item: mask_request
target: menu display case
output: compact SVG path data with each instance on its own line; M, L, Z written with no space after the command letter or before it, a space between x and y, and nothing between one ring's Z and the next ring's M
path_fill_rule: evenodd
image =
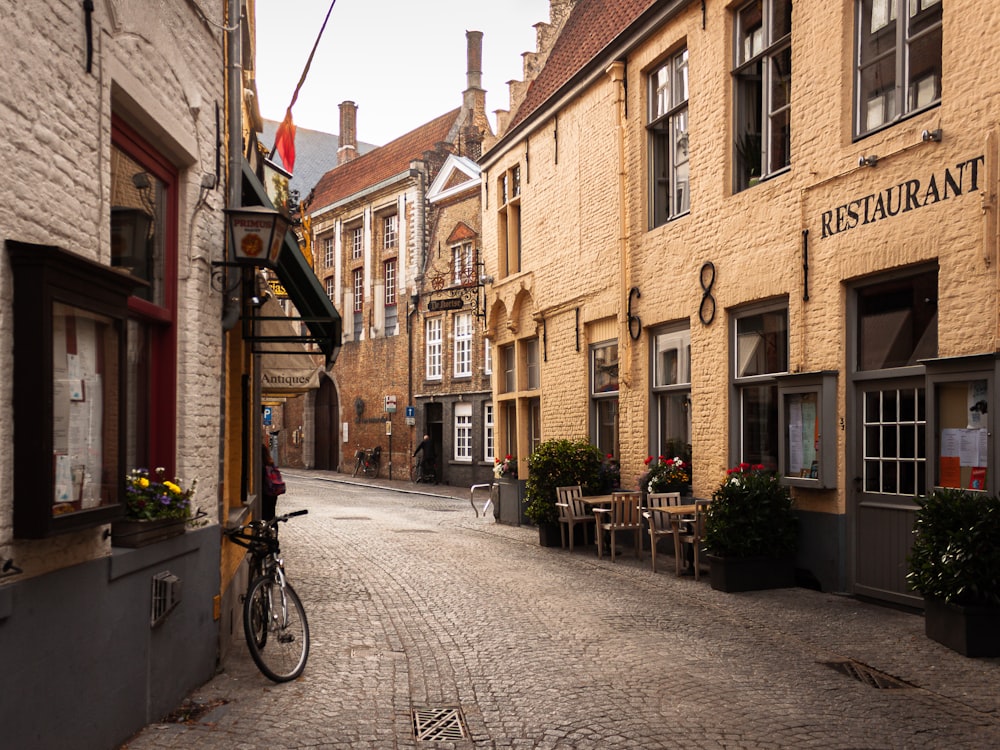
M14 275L14 428L15 432L14 531L18 538L42 538L58 533L106 523L123 513L124 466L127 299L137 282L129 276L56 247L7 241L6 247Z
M778 382L780 439L779 444L779 462L781 481L787 485L820 489L832 489L836 487L836 395L837 373L832 370L781 376Z

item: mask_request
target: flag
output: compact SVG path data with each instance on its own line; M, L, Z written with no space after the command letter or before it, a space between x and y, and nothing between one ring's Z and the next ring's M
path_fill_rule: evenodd
M296 129L292 119L292 115L291 108L289 108L283 120L276 131L274 148L277 152L281 160L283 167L290 173L294 173L295 149L295 137Z

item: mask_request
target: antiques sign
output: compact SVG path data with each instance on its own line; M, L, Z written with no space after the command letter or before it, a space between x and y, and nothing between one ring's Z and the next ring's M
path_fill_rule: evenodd
M971 193L979 190L980 168L984 165L985 157L980 155L937 173L924 180L912 179L859 198L822 213L822 239L854 228L860 225L865 225L959 196L966 192Z

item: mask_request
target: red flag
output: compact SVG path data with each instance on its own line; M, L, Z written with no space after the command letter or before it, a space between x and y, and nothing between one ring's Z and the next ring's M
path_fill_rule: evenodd
M281 159L283 167L290 173L294 172L295 150L295 138L296 128L292 120L292 113L290 107L286 113L285 117L277 129L275 136L275 142L274 147Z

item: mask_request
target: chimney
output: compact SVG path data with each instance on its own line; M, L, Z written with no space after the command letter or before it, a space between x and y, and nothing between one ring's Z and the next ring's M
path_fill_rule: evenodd
M481 147L484 135L492 132L485 109L485 92L482 88L482 53L483 31L466 31L467 43L467 87L463 94L463 110L462 121L463 125L460 135L462 145L460 151L465 155L477 160L481 154Z
M483 32L479 31L466 31L467 43L467 89L482 89L482 48Z
M356 123L357 105L352 101L344 101L339 105L340 121L339 132L338 165L349 162L358 156L356 132Z

